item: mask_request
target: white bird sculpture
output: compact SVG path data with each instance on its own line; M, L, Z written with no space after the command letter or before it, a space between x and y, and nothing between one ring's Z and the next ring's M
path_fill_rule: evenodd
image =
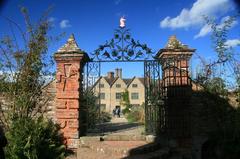
M125 27L125 23L126 19L123 17L121 17L120 20L120 27L123 28Z

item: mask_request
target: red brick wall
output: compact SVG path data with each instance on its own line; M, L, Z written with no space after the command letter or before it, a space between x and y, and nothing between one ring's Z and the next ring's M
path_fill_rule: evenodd
M184 59L185 60L181 59L179 60L176 56L176 61L173 60L166 64L165 63L163 68L164 72L164 77L163 75L164 84L166 87L169 86L175 86L190 85L191 83L189 77L188 58ZM163 57L166 58L168 57Z

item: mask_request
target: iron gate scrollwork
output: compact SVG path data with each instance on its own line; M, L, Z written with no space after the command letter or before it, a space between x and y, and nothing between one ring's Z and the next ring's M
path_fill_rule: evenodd
M92 60L105 61L122 61L141 60L146 60L152 58L154 53L147 45L148 44L143 44L131 37L130 29L128 29L124 27L120 27L116 29L115 28L114 37L110 40L105 42L105 44L101 45L94 51Z

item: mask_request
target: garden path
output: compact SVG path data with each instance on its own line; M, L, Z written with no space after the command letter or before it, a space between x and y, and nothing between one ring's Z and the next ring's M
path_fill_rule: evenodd
M142 124L138 123L129 123L125 117L123 116L119 117L112 117L111 121L106 123L99 124L98 127L104 135L138 135L142 135L144 132L144 126Z

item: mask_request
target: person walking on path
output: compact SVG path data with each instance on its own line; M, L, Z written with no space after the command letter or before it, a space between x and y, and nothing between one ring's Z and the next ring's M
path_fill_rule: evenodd
M117 116L120 118L120 108L117 108L116 111Z
M5 159L4 150L3 149L7 144L7 140L4 133L3 129L0 125L0 159Z
M113 115L114 118L116 114L116 109L113 109L113 113L112 111Z

